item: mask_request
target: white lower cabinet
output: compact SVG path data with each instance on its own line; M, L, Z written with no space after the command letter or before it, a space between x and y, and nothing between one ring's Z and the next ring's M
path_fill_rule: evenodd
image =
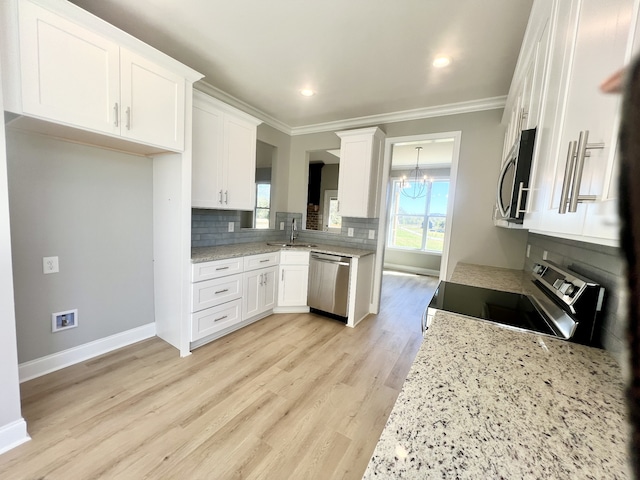
M309 311L307 304L307 297L309 266L309 251L297 251L285 250L281 252L279 269L278 274L278 298L276 312L300 312Z
M244 273L243 284L243 299L242 318L245 320L272 311L276 304L277 292L277 285L276 281L277 267L269 267Z

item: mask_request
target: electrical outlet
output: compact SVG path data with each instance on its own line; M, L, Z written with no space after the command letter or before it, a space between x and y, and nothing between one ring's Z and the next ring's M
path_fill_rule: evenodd
M59 273L59 260L57 256L52 257L43 257L43 274Z
M369 231L368 237L370 240L374 240L375 238L375 230L371 229Z
M280 222L280 230L284 230L285 228L285 222Z
M354 229L351 227L349 227L348 230L348 237L353 237L354 235Z
M228 222L228 232L234 232L234 222Z
M530 257L530 253L531 245L529 244L527 244L526 253L526 257L528 258Z
M543 257L542 255L543 260L547 260L548 258L548 253L545 249L543 252Z

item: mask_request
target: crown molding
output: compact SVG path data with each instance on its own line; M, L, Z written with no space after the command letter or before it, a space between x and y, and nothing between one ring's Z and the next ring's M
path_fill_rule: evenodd
M236 108L258 119L276 129L288 135L292 136L292 128L279 120L225 92L203 80L194 83L194 89L211 96Z
M500 96L423 108L352 118L338 121L314 124L298 127L292 127L282 122L260 110L238 99L203 80L194 83L194 89L209 95L261 120L266 124L290 136L343 130L353 128L429 118L505 108L507 96Z
M506 104L506 96L500 96L476 100L410 110L367 116L352 118L334 122L330 122L291 128L291 136L306 134L317 133L331 131L337 131L345 129L366 126L429 118L504 108Z

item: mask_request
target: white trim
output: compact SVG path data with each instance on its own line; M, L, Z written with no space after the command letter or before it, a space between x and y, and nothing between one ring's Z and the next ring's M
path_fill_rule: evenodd
M278 306L273 308L273 314L288 313L309 313L310 311L310 307L306 306Z
M119 333L40 358L19 364L19 378L21 383L98 356L129 345L152 337L156 335L156 327L154 322L142 326Z
M352 118L336 121L292 127L277 119L210 84L203 79L194 84L194 88L259 119L266 124L290 136L326 132L330 132L353 128L370 126L374 124L392 123L451 115L476 112L488 110L501 109L505 108L507 96L500 96L414 109Z
M373 124L382 124L437 117L482 111L486 110L503 109L506 103L506 96L500 96L464 102L455 103L423 108L354 118L333 122L322 123L318 124L291 128L291 136L314 133L333 131L370 125Z
M0 429L0 454L4 453L32 439L27 432L27 426L24 419L20 417L20 419L3 426Z
M398 264L388 263L384 263L384 269L389 270L402 272L430 276L439 277L440 273L439 270L416 267Z

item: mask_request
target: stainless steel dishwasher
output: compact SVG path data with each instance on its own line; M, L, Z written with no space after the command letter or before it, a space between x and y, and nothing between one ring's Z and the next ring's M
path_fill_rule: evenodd
M345 322L348 315L349 278L351 261L350 257L312 252L310 256L308 291L308 304L312 311L323 312L339 317Z

